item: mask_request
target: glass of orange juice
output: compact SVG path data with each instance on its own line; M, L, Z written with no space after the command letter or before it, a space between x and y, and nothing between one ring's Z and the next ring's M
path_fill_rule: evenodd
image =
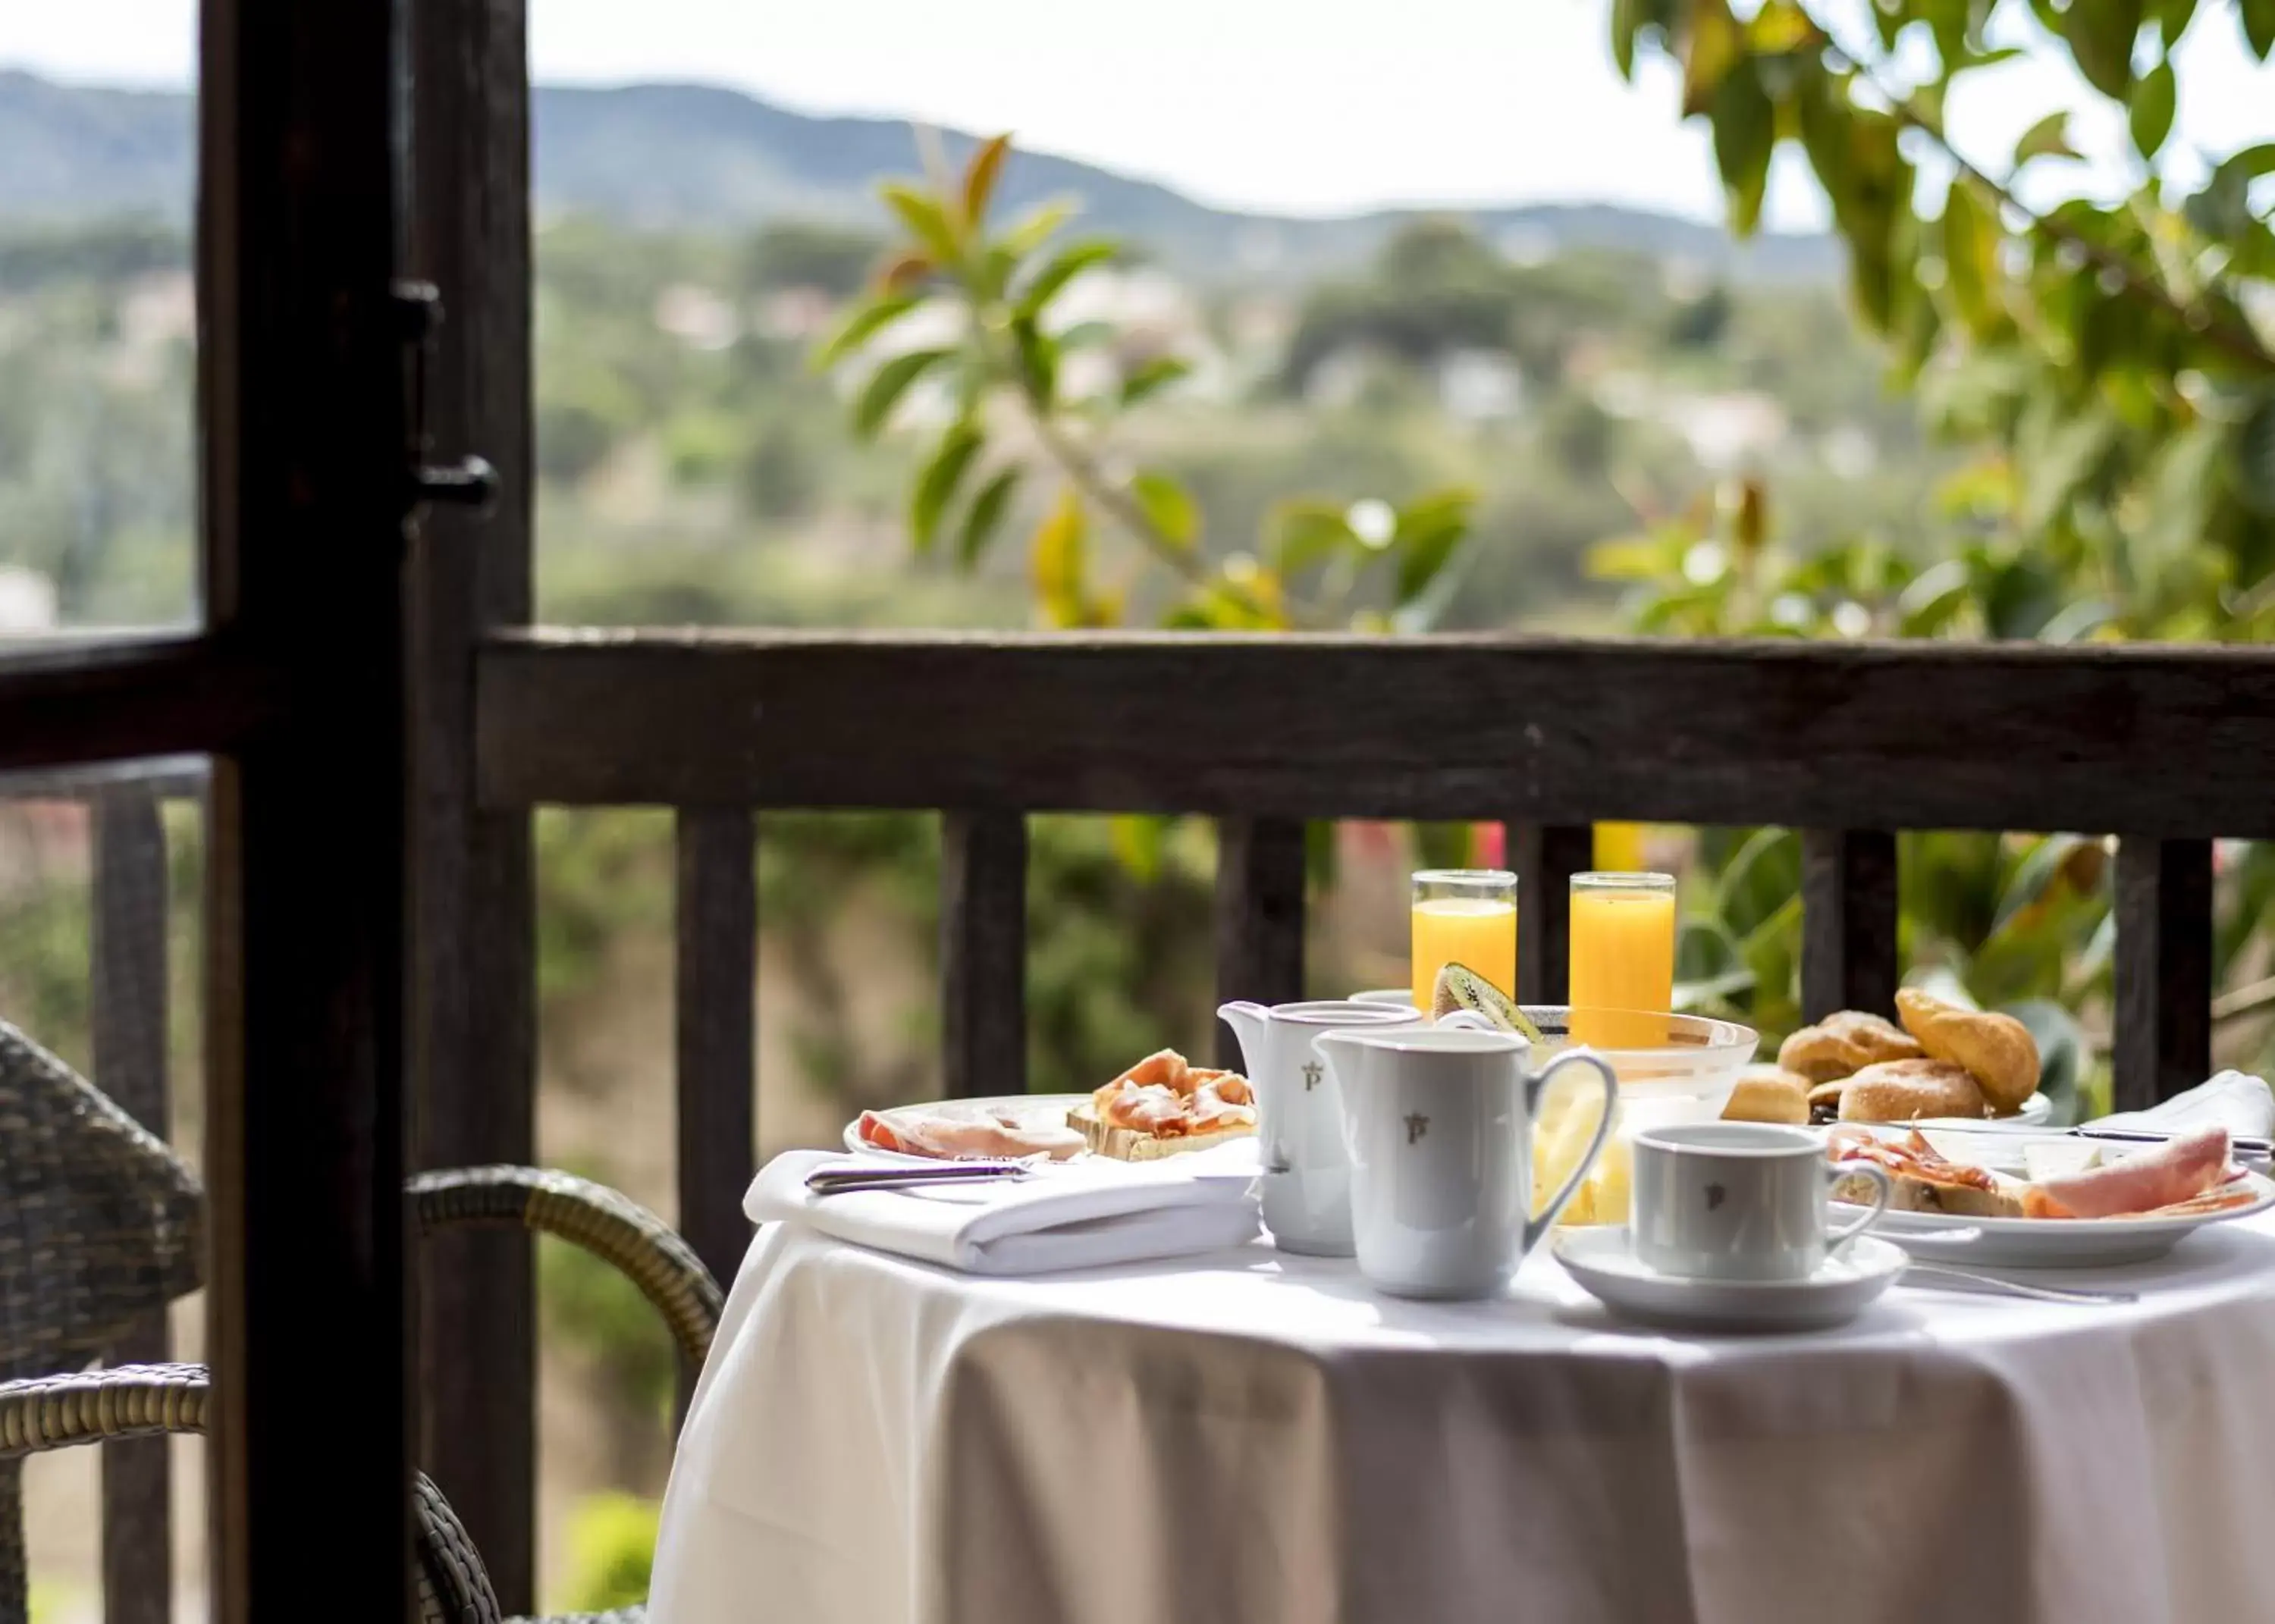
M1655 1047L1666 1042L1665 1023L1651 1016L1672 1009L1675 935L1675 880L1670 873L1624 872L1580 872L1570 880L1568 995L1572 1009L1570 1031L1574 1041L1610 1048Z
M1415 1006L1426 1014L1431 1010L1439 971L1447 963L1459 963L1483 976L1507 996L1515 997L1517 875L1504 870L1425 870L1412 875L1411 965Z

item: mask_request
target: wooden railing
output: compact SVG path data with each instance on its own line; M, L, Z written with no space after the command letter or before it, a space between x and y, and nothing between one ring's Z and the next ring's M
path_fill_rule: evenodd
M1895 830L1931 827L2117 835L2114 1062L2119 1103L2136 1106L2201 1079L2210 1062L2212 837L2275 837L2275 655L2223 649L1703 645L1531 639L606 633L536 631L478 638L466 681L433 683L459 720L419 735L428 797L413 825L424 946L412 970L421 1033L420 1142L430 1162L530 1158L535 1005L525 820L537 804L659 804L676 811L678 1221L715 1273L730 1278L748 1238L739 1203L755 1157L755 812L776 808L942 811L941 1088L953 1095L1017 1091L1024 1084L1026 815L1040 812L1164 812L1213 818L1220 834L1214 950L1223 996L1285 999L1303 986L1304 820L1350 817L1504 821L1522 886L1521 993L1535 1001L1561 995L1567 877L1589 865L1594 820L1785 825L1803 832L1803 1007L1887 1006L1897 981ZM422 1371L428 1464L491 1553L510 1607L532 1600L534 1424L529 1250L510 1237L471 1237L421 1258L430 1354ZM186 786L79 783L95 798L97 1078L147 1120L163 1122L162 920L128 915L126 899L164 895L154 796ZM111 1527L128 1531L163 1512L162 1466L120 1454L105 1496ZM109 1616L138 1624L162 1616L165 1583L114 1569Z

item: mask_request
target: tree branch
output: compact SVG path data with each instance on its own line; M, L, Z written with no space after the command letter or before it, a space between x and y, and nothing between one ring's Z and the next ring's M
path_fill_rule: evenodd
M1826 57L1849 70L1886 101L1897 122L1932 140L1961 174L1990 192L2001 205L2023 219L2030 231L2072 249L2086 261L2120 279L2129 293L2160 306L2191 332L2197 333L2233 357L2260 370L2275 373L2275 355L2250 329L2227 321L2217 313L2183 297L2141 268L2135 261L2058 221L2035 212L2019 200L2008 182L1997 180L1959 152L1938 120L1928 114L1910 94L1897 92L1882 80L1865 60L1848 51L1821 22L1817 24Z

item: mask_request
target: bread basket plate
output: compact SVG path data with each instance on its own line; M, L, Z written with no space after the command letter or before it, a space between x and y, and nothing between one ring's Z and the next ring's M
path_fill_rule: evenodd
M958 1121L996 1120L1000 1114L1008 1116L1021 1128L1066 1126L1068 1111L1091 1099L1087 1093L1059 1093L976 1098L910 1104L882 1110L876 1114L888 1122L919 1116L943 1117ZM848 1149L871 1154L882 1154L859 1138L858 1118L843 1127L843 1140Z
M1972 1263L2022 1267L2079 1267L2108 1266L2153 1260L2169 1253L2181 1240L2204 1226L2247 1217L2275 1206L2275 1183L2257 1173L2246 1171L2239 1182L2255 1199L2222 1211L2175 1216L2073 1220L1970 1217L1954 1214L1890 1212L1871 1232L1916 1250L1922 1258L1962 1258Z

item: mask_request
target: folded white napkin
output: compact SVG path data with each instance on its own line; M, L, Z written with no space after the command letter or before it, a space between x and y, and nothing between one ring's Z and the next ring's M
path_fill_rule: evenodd
M1138 1165L1098 1158L1042 1165L1030 1179L818 1196L805 1187L806 1175L824 1166L874 1165L868 1157L820 1152L785 1152L762 1168L744 1197L744 1211L753 1222L795 1221L845 1241L979 1274L1012 1275L1091 1267L1196 1253L1245 1243L1259 1233L1254 1142L1245 1140Z
M2136 1128L2173 1132L2221 1125L2238 1137L2275 1137L2275 1091L2261 1077L2229 1069L2147 1110L2120 1114L2097 1120L2093 1126Z

